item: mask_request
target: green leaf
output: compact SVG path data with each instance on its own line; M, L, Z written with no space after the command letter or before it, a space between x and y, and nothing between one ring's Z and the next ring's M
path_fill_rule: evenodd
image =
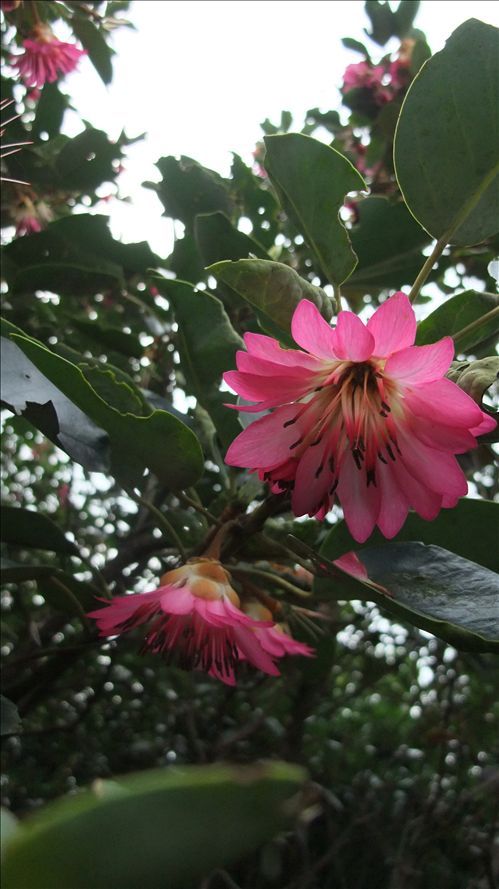
M172 156L160 158L156 165L163 177L160 183L145 182L144 186L156 191L165 208L165 215L181 220L186 226L189 232L192 232L195 217L200 214L220 211L230 218L233 208L226 181L214 171L204 167L189 157L183 155L179 160Z
M118 328L108 325L104 325L100 320L96 321L90 321L83 319L75 318L71 320L72 325L89 337L109 350L118 352L128 356L138 358L142 357L144 351L137 337Z
M356 265L356 258L351 246L347 231L339 218L339 210L348 192L359 191L366 188L363 178L346 158L337 151L310 137L297 133L265 137L266 154L265 166L286 212L315 254L324 274L331 283L338 285L349 277Z
M484 392L488 389L499 379L499 356L492 356L470 362L453 362L447 376L475 400L479 404L481 404Z
M1 526L0 539L5 542L19 546L25 546L78 555L78 548L66 538L62 530L47 516L41 513L26 509L2 505L0 509L0 520Z
M364 56L368 60L370 60L370 55L367 49L364 44L357 40L349 37L346 37L341 40L342 45L346 48L359 53Z
M105 85L108 85L112 80L112 65L111 58L113 52L106 42L100 30L93 24L89 18L83 18L78 15L74 15L71 20L71 25L76 36L77 36L88 53L89 58Z
M57 82L51 83L46 82L41 91L41 95L37 104L35 117L31 133L32 138L39 138L41 132L46 132L51 138L59 133L62 123L65 111L69 104L69 97L59 91Z
M196 217L194 228L196 241L202 258L206 266L224 260L237 260L247 258L252 255L261 259L268 259L268 254L262 246L247 235L237 230L223 213L218 212L211 214L201 214Z
M412 26L420 5L419 0L400 0L399 5L393 14L394 24L394 34L401 39L407 36L411 31Z
M452 297L440 306L418 325L416 344L421 345L434 342L443 337L449 335L455 338L456 350L460 352L467 352L475 346L499 333L499 313L496 309L499 305L499 297L492 294L478 292L469 290ZM456 338L455 334L463 331L463 334ZM488 316L495 309L495 314Z
M426 544L433 544L456 553L467 559L478 563L494 571L499 570L499 561L497 553L497 528L499 520L499 504L489 501L467 498L462 498L453 509L443 509L434 521L430 522L424 520L414 513L409 514L403 527L396 537L396 541L420 541ZM333 527L323 542L320 552L330 560L336 559L345 552L362 549L349 532L344 520ZM379 531L375 531L364 546L382 545L387 541ZM324 589L320 580L316 591Z
M16 732L20 729L21 721L17 707L14 703L3 695L0 695L1 700L0 703L1 707L0 716L0 734L3 735Z
M124 414L111 407L96 393L79 368L32 340L13 335L17 344L43 375L82 411L110 435L114 471L121 479L133 478L147 467L168 487L174 490L192 485L201 475L203 467L202 453L195 434L174 416L161 410L154 411L147 417L141 417L128 413Z
M177 339L182 369L186 377L187 391L196 397L212 418L224 446L228 446L233 439L241 430L237 417L237 413L223 405L235 400L233 396L219 390L223 372L235 366L235 351L243 347L243 342L233 328L222 304L217 298L204 291L195 291L191 285L185 282L168 280L154 277L158 290L172 303L178 325Z
M37 586L40 593L51 607L68 615L80 617L98 605L98 599L102 594L102 590L98 589L88 582L80 580L65 572L54 570L51 575L41 575L36 578Z
M429 243L429 237L408 211L403 202L392 203L384 197L372 196L358 202L357 207L359 219L350 231L350 237L353 248L358 258L358 265L344 287L346 293L350 289L362 290L370 292L381 289L397 289L412 282L423 264L422 248Z
M257 310L273 322L289 336L292 316L297 305L303 298L313 302L328 321L332 316L332 307L331 300L323 290L309 283L288 266L273 261L248 259L235 262L219 262L209 267L208 271L219 280L228 285Z
M400 116L395 137L394 158L398 182L409 209L425 229L435 238L443 237L452 244L467 245L479 243L499 230L499 167L495 135L498 130L499 102L499 30L490 25L471 19L459 27L448 40L444 49L427 61L409 88Z
M390 590L393 597L373 594L373 600L391 614L447 641L459 649L481 651L499 651L499 575L460 556L434 545L427 546L418 542L394 543L380 547L363 549L361 556L370 577Z
M396 36L396 26L395 15L391 10L389 4L378 0L366 0L365 5L365 11L371 22L371 33L366 32L370 38L380 46L384 46L392 36Z
M104 429L97 425L69 398L41 372L12 339L2 338L1 359L2 364L1 383L1 396L3 404L15 413L21 415L70 456L91 471L109 472L110 464L109 438ZM12 326L2 321L2 325L7 331Z
M36 580L40 577L47 577L53 574L55 569L48 565L42 565L18 563L2 556L0 562L1 579L3 583L20 583L29 580Z
M49 886L65 886L77 889L191 889L213 869L228 866L255 849L278 831L290 825L298 805L292 799L302 787L305 776L301 768L277 762L247 766L216 765L154 770L110 782L98 780L91 791L51 804L42 812L24 821L7 845L4 863L4 889L45 889Z

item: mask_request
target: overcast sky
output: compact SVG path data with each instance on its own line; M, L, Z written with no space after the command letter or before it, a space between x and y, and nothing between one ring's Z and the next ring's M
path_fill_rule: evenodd
M133 204L103 204L101 212L110 211L114 235L128 241L148 239L153 249L165 257L171 250L172 224L161 216L161 205L153 193L141 187L142 180L159 178L153 163L161 156L186 154L227 176L234 150L250 164L252 150L261 133L260 124L267 116L276 123L283 108L291 111L300 130L306 110L317 106L323 111L339 107L339 88L345 66L360 57L342 46L341 38L347 36L366 41L375 59L398 46L395 40L383 50L368 41L363 30L368 24L362 0L134 0L129 15L137 30L121 29L114 33L114 75L112 85L104 87L87 58L82 61L79 71L68 78L67 86L80 116L116 138L123 128L130 137L145 132L148 138L130 149L119 188L133 199ZM495 0L476 0L472 3L443 0L423 0L414 25L424 31L434 52L441 48L452 31L471 16L498 25L499 7ZM67 132L74 133L82 127L76 117L67 121Z

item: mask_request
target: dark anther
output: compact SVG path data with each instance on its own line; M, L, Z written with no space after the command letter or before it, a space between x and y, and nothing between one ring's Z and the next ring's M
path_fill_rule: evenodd
M379 450L377 455L381 462L387 465L387 461L386 460L382 455L380 451Z
M367 488L372 483L374 487L376 487L376 483L375 472L374 468L370 468L372 469L367 470Z
M362 468L362 456L360 452L356 449L352 449L352 455L356 465L359 470Z
M283 428L286 428L292 425L296 422L297 418L298 417L295 417L283 423Z
M391 410L390 406L384 401L381 401L381 405L384 410L389 413Z
M310 443L310 447L314 447L318 445L322 440L322 435L320 435L317 439Z
M324 464L321 464L318 468L315 473L315 477L316 479L319 478L319 477L322 472L324 468Z
M391 447L389 443L387 443L386 446L386 450L393 462L394 460L395 462L396 458Z
M289 446L289 450L293 450L303 442L303 436L302 436L295 442Z
M332 496L335 492L338 485L338 478L333 484L329 490L329 495Z
M328 462L329 468L332 474L334 471L335 465L334 458L331 456L330 455Z
M402 455L402 453L395 438L391 435L390 434L390 438L394 445L399 455Z

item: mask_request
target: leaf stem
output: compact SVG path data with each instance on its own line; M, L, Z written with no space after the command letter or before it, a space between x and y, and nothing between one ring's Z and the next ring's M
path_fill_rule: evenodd
M280 587L284 590L292 594L301 598L310 598L310 593L296 586L279 575L261 569L239 565L241 566L229 566L229 571L239 574L246 574L250 576L258 577L272 584Z
M440 256L447 245L451 232L445 232L445 233L436 243L431 253L427 258L416 278L408 297L412 304L417 298L421 288L426 281L433 268L436 261Z
M455 334L451 335L456 345L469 334L480 328L485 323L499 315L499 306L496 306L484 315L471 322Z
M130 497L145 508L155 517L158 526L164 530L169 538L173 541L183 561L187 561L187 554L182 542L177 532L162 512L152 503L140 495L135 493L131 488L126 491Z

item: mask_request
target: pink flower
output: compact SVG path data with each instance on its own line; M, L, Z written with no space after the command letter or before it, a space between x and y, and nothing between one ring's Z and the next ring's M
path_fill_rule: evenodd
M235 669L240 661L245 660L269 675L280 675L274 660L286 653L303 653L301 643L295 643L296 649L284 642L279 653L275 654L276 646L259 637L257 633L272 626L271 621L256 621L241 611L239 597L231 585L229 574L217 560L198 559L165 574L158 589L147 593L116 597L102 608L87 615L96 620L101 636L119 635L145 623L150 624L142 649L161 654L169 660L176 660L182 667L202 670L230 685L235 685Z
M13 57L12 64L18 68L20 76L28 87L41 87L47 82L52 83L62 74L67 74L75 69L82 55L86 55L86 50L80 50L73 44L61 42L57 39L48 26L39 24L32 33L33 39L29 38L23 41L24 53L18 56Z
M16 236L20 237L20 236L32 234L40 232L42 229L40 222L36 216L25 213L18 213L16 220Z
M366 325L350 311L340 311L334 330L310 301L301 300L292 318L292 334L301 350L283 349L275 339L251 332L245 335L246 352L237 352L237 370L224 374L227 384L243 398L257 404L235 408L255 413L271 409L269 414L251 423L232 443L226 455L227 464L256 470L275 492L290 491L292 509L297 516L307 514L323 520L337 496L353 538L363 543L377 525L387 539L397 535L411 507L426 520L434 519L442 507L452 507L467 491L467 481L454 456L476 446L475 437L495 427L495 421L455 384L444 378L454 355L453 341L449 336L432 345L414 346L417 319L406 295L398 292L377 309Z
M367 61L361 61L361 62L350 64L345 70L343 77L343 85L342 89L346 91L357 88L371 88L380 85L385 72L383 66L373 66Z
M292 638L286 625L279 623L273 623L273 616L270 610L253 598L244 601L243 606L244 613L260 623L254 631L260 645L272 658L278 658L288 655L299 655L309 657L314 657L314 651L307 645Z
M390 83L394 90L396 91L407 88L411 80L410 64L408 60L399 58L389 64Z

